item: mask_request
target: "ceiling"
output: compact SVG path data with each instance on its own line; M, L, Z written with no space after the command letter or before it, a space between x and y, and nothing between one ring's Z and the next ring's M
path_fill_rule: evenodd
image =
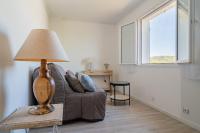
M56 17L74 20L90 21L102 23L115 23L119 21L122 17L130 11L132 10L142 2L146 0L45 0L45 2L47 6L48 13L50 17Z

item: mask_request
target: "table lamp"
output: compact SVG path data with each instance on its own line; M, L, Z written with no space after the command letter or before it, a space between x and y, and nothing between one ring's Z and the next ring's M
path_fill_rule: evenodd
M38 103L38 105L33 108L29 109L29 113L35 115L40 115L49 113L53 111L54 111L54 107L50 103L54 95L55 91L55 84L54 79L50 76L49 71L47 66L47 62L66 62L70 61L64 50L55 32L51 31L47 29L33 29L25 41L23 45L17 54L15 58L16 61L26 61L41 62L41 64L38 77L34 80L33 87L33 89L34 95Z

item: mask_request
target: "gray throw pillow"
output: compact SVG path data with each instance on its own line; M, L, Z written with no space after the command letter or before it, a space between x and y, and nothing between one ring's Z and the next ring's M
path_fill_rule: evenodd
M79 73L77 74L75 75L77 75L79 80L83 87L84 87L85 91L91 92L95 92L96 90L96 86L94 82L91 77L85 74Z
M75 92L84 93L85 92L84 88L81 84L80 82L73 73L69 72L71 73L67 72L65 76L65 78L69 84L69 85Z

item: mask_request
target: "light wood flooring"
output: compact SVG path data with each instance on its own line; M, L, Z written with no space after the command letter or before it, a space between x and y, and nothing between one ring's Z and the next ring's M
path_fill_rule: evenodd
M188 126L183 124L180 122L171 118L170 117L139 102L135 100L131 102L131 106L120 104L119 106L114 106L109 102L107 103L106 116L104 121L91 123L89 122L80 121L72 123L59 127L59 131L62 133L200 133L196 130L195 130ZM44 128L42 129L37 129L31 130L31 133L47 133L51 131L51 128Z

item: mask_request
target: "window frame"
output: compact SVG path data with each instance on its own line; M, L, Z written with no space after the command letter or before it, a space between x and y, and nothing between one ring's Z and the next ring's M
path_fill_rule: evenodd
M138 65L160 65L158 64L165 65L183 64L189 64L193 62L193 54L192 54L194 50L193 47L193 38L194 22L193 17L194 19L194 13L193 8L194 4L193 0L190 0L189 3L190 3L189 6L189 20L190 18L189 23L190 21L189 26L189 50L188 48L189 54L190 56L188 60L180 61L178 61L178 0L168 0L155 7L149 11L144 15L138 19L138 54L139 52L138 59ZM142 28L143 30L142 24L142 20L147 17L154 14L163 8L173 2L176 2L176 36L175 52L176 56L176 61L171 63L153 63L147 62L149 63L143 63L143 49L142 32Z
M189 55L189 59L187 60L179 60L178 55L178 1L180 0L176 0L177 2L177 8L176 6L177 10L177 62L175 63L180 64L192 64L194 61L193 54L194 50L193 45L194 47L194 32L195 18L194 14L195 16L195 9L194 11L195 7L194 9L195 5L195 1L193 0L189 0L189 10L188 8L189 12L189 43L188 41L189 45L189 50L188 48Z
M177 62L176 61L171 63L153 63L147 62L149 63L145 63L141 62L143 61L143 48L142 33L143 28L142 24L142 20L154 14L160 10L162 10L165 6L169 5L173 2L177 2L177 0L168 0L159 5L154 8L147 13L145 15L138 19L138 20L140 24L140 30L138 32L140 33L138 33L140 36L140 53L141 53L140 57L139 61L140 59L140 64L143 65L157 65L161 64L163 65L167 64L165 65L170 64L177 64ZM177 57L177 53L178 55L177 50L178 52L177 35L178 35L177 30L177 26L176 29L176 38L175 42L176 42L175 49L176 59ZM176 9L176 20L177 18L177 7ZM176 25L178 24L177 21L177 19L175 23ZM150 55L150 50L149 53ZM150 48L150 45L149 46Z

